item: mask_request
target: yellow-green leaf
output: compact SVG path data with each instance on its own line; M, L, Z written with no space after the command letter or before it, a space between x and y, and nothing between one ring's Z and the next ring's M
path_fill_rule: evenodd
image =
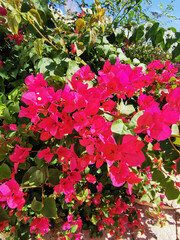
M89 45L91 45L96 42L97 38L98 32L97 28L93 27L95 28L90 29L90 34Z
M173 143L178 146L180 146L180 138L178 137L174 139L176 140L173 142Z
M83 19L79 18L78 20L77 18L76 25L76 30L79 32L84 28L86 23L85 22Z
M35 40L34 43L34 49L37 55L41 56L42 54L43 47L44 43L44 39L43 38L39 38Z
M38 24L41 26L42 26L41 18L40 15L37 10L33 9L29 9L31 10L28 12L28 14L31 19L32 20L33 20Z
M105 27L102 23L101 26L103 33L104 34Z
M80 56L86 49L84 46L78 43L75 43L76 52L77 56Z
M107 9L97 8L97 15L100 17L104 16Z
M20 0L14 0L15 4L15 6L18 8L16 9L20 9Z
M9 27L14 34L18 34L18 28L19 24L21 21L21 17L17 12L13 11L14 12L8 12L7 16L8 24Z

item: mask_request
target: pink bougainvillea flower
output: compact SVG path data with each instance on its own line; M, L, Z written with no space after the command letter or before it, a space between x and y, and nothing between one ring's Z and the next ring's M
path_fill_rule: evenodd
M3 232L4 228L8 226L9 226L9 221L0 221L0 232Z
M26 103L26 105L28 105L33 106L31 105L39 106L43 106L47 103L49 99L48 98L48 90L45 88L40 87L35 89L34 89L24 93L21 98L24 103Z
M102 191L103 187L102 183L100 181L99 183L96 187L98 192L101 191Z
M81 18L87 14L84 14L84 13L83 9L81 13L77 13L77 15L80 19Z
M79 172L75 171L70 171L72 172L68 172L69 177L68 175L68 178L71 180L69 181L78 182L81 180L81 176Z
M86 174L86 180L91 183L95 184L96 182L96 177L91 174Z
M69 230L71 228L71 224L69 222L65 222L62 227L63 231Z
M2 67L3 63L4 62L0 61L0 69Z
M20 146L16 144L15 147L14 153L13 154L9 156L9 159L13 162L14 162L15 173L16 171L17 173L17 170L19 163L23 163L25 162L25 158L29 155L29 151L31 151L31 148L25 148Z
M25 78L25 83L29 88L30 89L34 90L35 88L40 87L47 87L47 82L44 80L43 75L44 74L40 73L36 75L36 77L32 74Z
M11 130L16 131L17 131L17 125L15 124L10 124L9 127Z
M159 61L161 60L155 60L151 62L147 67L148 70L158 70L164 68L164 65Z
M164 108L166 109L170 108L171 109L179 112L180 114L180 87L174 89L168 94L170 95L167 95L166 99L168 103Z
M1 126L0 127L4 128L4 131L8 131L9 129L9 125L8 124L4 124Z
M94 145L94 138L91 137L87 139L83 139L81 140L80 138L79 142L81 145L86 147L86 150L89 155L93 155L94 153L94 148L95 150Z
M4 8L0 6L0 16L1 16L5 17L7 14L7 10Z
M69 180L69 178L61 178L60 181L60 183L54 187L54 191L58 194L60 194L62 192L66 195L68 195L74 192L75 192L74 185L75 183L74 182Z
M71 52L73 55L76 51L76 49L75 44L71 43L71 49L72 47Z
M99 193L98 194L97 193L93 199L93 203L96 205L99 205L101 202L102 195L103 194Z
M138 178L136 174L134 172L130 172L126 179L126 180L128 184L128 192L131 196L132 192L132 186L133 184L141 182L143 179L142 178Z
M95 73L91 72L91 70L89 66L90 65L86 65L82 67L72 76L72 81L77 79L80 80L84 80L88 81L87 80L89 81L93 79L95 75Z
M14 34L13 36L9 34L8 37L10 40L15 40L15 42L16 42L18 46L20 46L23 39L23 34L22 36L21 31L18 31L18 35Z
M151 95L150 95L143 94L139 96L138 101L137 101L139 105L140 105L139 110L143 110L148 109L146 108L153 106L151 105L155 105L159 106L159 104L155 101Z
M147 133L150 137L160 141L162 141L170 137L172 131L170 127L168 127L172 124L176 124L179 120L179 113L174 111L168 110L162 110L162 111L155 105L152 106L145 110L144 114L139 117L137 121L138 126L135 128L134 132L136 133L140 133L140 132L144 133L148 132Z
M30 118L32 123L36 124L40 119L37 113L37 107L30 105L32 106L30 106L26 108L21 106L21 109L19 113L18 117L23 117Z
M25 162L25 158L29 155L29 151L31 151L31 148L25 148L20 146L16 144L15 147L14 153L11 155L9 157L12 162L24 163Z
M105 111L107 111L111 112L115 106L116 104L116 102L112 101L114 100L108 99L107 101L103 103L102 108L104 108Z
M30 233L33 233L35 231L36 234L40 233L43 237L44 235L44 234L49 232L49 227L51 226L49 222L49 219L45 217L34 217L34 218L30 226Z
M73 114L73 118L75 121L74 125L74 129L78 132L84 128L85 127L89 126L89 121L87 116L84 111L78 111Z
M114 225L115 221L114 222L113 218L107 217L105 218L103 218L102 222L106 223L109 227L110 223L112 225Z
M25 203L24 194L20 189L20 187L18 183L13 179L8 180L10 181L5 182L1 185L0 186L0 203L1 203L3 207L4 204L2 203L7 202L8 207L12 209L19 208L17 209L22 209Z
M50 152L50 148L48 147L45 149L44 149L37 154L37 155L40 159L44 157L45 161L49 163L49 161L50 163L52 159L54 155L54 154Z
M135 136L131 135L125 135L123 138L122 144L118 146L117 150L115 154L114 158L121 161L129 166L141 166L141 164L145 161L145 157L142 151L140 150L144 147L144 143L137 139Z
M122 186L125 182L128 175L129 175L129 171L130 172L128 167L127 164L121 163L120 163L118 167L112 166L110 168L110 178L112 182L113 186L118 187Z

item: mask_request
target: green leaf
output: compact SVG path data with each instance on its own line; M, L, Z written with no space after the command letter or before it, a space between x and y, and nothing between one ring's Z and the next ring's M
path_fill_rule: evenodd
M44 201L44 206L42 210L42 213L44 217L50 218L57 217L56 203L54 199L52 198L46 198Z
M18 13L14 11L15 12L8 12L7 15L8 25L11 30L14 34L18 34L18 28L19 24L21 21L21 17Z
M33 20L37 23L38 23L38 25L42 26L41 19L41 18L37 10L33 9L30 9L30 12L29 10L28 14L31 18Z
M9 217L5 210L0 206L0 221L5 221L9 220Z
M42 52L44 44L44 39L43 38L39 38L35 40L34 43L34 49L37 55L41 56L42 54Z
M125 124L126 123L123 123L122 119L119 119L114 122L113 123L111 127L111 131L114 133L121 134L119 135L124 135L129 134L134 135L134 133L129 129L128 128Z
M8 95L8 99L11 100L15 100L16 97L20 94L20 90L17 88L13 89Z
M180 43L178 43L178 44L174 49L172 53L172 57L173 59L179 56L180 54Z
M0 166L0 180L7 179L9 179L11 174L11 171L8 165L4 163L1 165Z
M49 175L48 179L49 183L53 186L58 185L60 180L59 177L61 172L57 169L49 169Z
M45 14L48 14L49 11L48 6L48 0L32 0L33 3L36 10L40 10L41 11Z
M77 61L69 61L68 64L68 68L66 74L68 79L69 78L70 79L74 73L78 70L79 70L79 68L76 62Z
M96 217L96 215L92 215L91 219L89 220L95 225L96 225L98 221Z
M135 110L133 106L134 105L125 105L123 101L122 100L119 106L118 105L118 109L122 115L123 114L129 115L133 113L134 111L135 113Z
M6 107L6 105L4 104L0 104L0 117L4 116L3 115L3 112Z
M129 127L133 129L137 126L137 121L140 116L143 115L144 111L140 111L134 115L131 120L129 124Z
M164 161L166 161L168 159L174 161L175 158L176 160L179 156L178 152L174 149L168 139L164 141L161 141L160 143L160 147L162 151L160 152L164 153L162 155Z
M114 122L113 123L111 127L111 131L114 133L116 133L121 134L123 129L124 125L123 121L120 119L119 119Z
M172 27L169 27L168 30L172 30L175 34L177 32L176 28Z
M44 180L44 175L42 171L38 169L36 169L30 176L29 180L29 184L32 185L38 186L42 184Z
M160 28L158 32L156 33L155 44L155 45L159 45L157 44L163 42L164 44L164 38L163 38L165 30L164 28Z
M144 201L149 203L151 200L148 194L144 194L141 198L140 200L141 202Z
M109 55L109 58L108 58L110 62L111 65L115 65L115 64L117 60L117 56L114 54Z
M50 68L51 64L54 64L53 60L49 58L42 58L39 63L38 66L40 72L43 73L47 72Z
M166 196L168 200L172 200L177 199L180 193L178 189L173 186L172 184L168 184L166 188L165 195Z
M167 181L164 174L160 171L159 170L155 170L152 175L152 180L157 182L161 183L162 186L165 186L166 185L166 181Z
M145 36L145 37L147 41L150 37L151 39L152 40L155 36L159 26L159 23L157 22L153 24L153 25L148 31Z
M36 200L35 196L31 204L31 209L36 212L38 211L38 212L42 210L42 202Z
M70 229L71 234L72 233L76 233L78 226L79 225L72 225Z
M138 42L140 38L141 39L144 35L144 25L142 25L139 27L138 28L136 32L135 38L135 42Z
M178 174L180 174L180 159L177 163L176 169Z

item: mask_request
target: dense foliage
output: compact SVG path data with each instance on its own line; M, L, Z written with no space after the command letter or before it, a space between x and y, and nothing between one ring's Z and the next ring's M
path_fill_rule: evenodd
M48 1L42 0L23 1L1 0L0 13L0 114L1 120L0 133L0 231L8 232L13 239L29 239L32 233L39 238L51 230L61 229L59 239L80 239L82 230L89 230L92 236L101 236L104 229L118 239L125 233L127 227L143 232L144 228L141 223L140 212L133 206L136 201L152 203L157 206L151 214L156 217L161 225L165 225L165 217L163 213L163 198L180 200L179 188L180 183L177 177L180 172L179 156L180 150L179 118L180 108L179 50L180 35L174 28L166 30L153 21L145 24L127 25L132 20L130 12L142 1L134 1L120 26L106 14L107 8L96 1L92 9L82 8L82 12L66 16L48 5Z

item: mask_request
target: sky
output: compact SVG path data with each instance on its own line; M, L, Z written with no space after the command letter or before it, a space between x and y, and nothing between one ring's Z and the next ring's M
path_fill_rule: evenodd
M160 22L160 26L164 27L166 29L170 27L175 27L178 32L180 32L180 0L150 0L152 1L152 5L147 9L147 5L143 4L144 8L146 5L146 14L152 17L151 12L151 11L160 13L161 12L162 12L160 5L162 2L163 6L163 9L165 9L168 4L172 1L173 1L174 10L169 12L169 14L174 16L177 18L179 18L179 20L175 20L171 18L166 17L162 17L158 22ZM94 0L85 0L86 3L90 5L90 4L94 3ZM73 6L72 1L74 0L65 0L70 3L67 5L72 6ZM142 1L146 2L144 0ZM102 0L98 0L100 1Z
M179 20L173 20L172 18L164 17L161 20L161 26L165 28L171 27L175 27L178 32L180 32L180 0L174 0L173 2L174 10L169 13L177 18L179 18ZM147 13L151 11L154 11L161 12L160 3L163 3L163 8L165 8L170 2L170 0L152 0L152 6Z

